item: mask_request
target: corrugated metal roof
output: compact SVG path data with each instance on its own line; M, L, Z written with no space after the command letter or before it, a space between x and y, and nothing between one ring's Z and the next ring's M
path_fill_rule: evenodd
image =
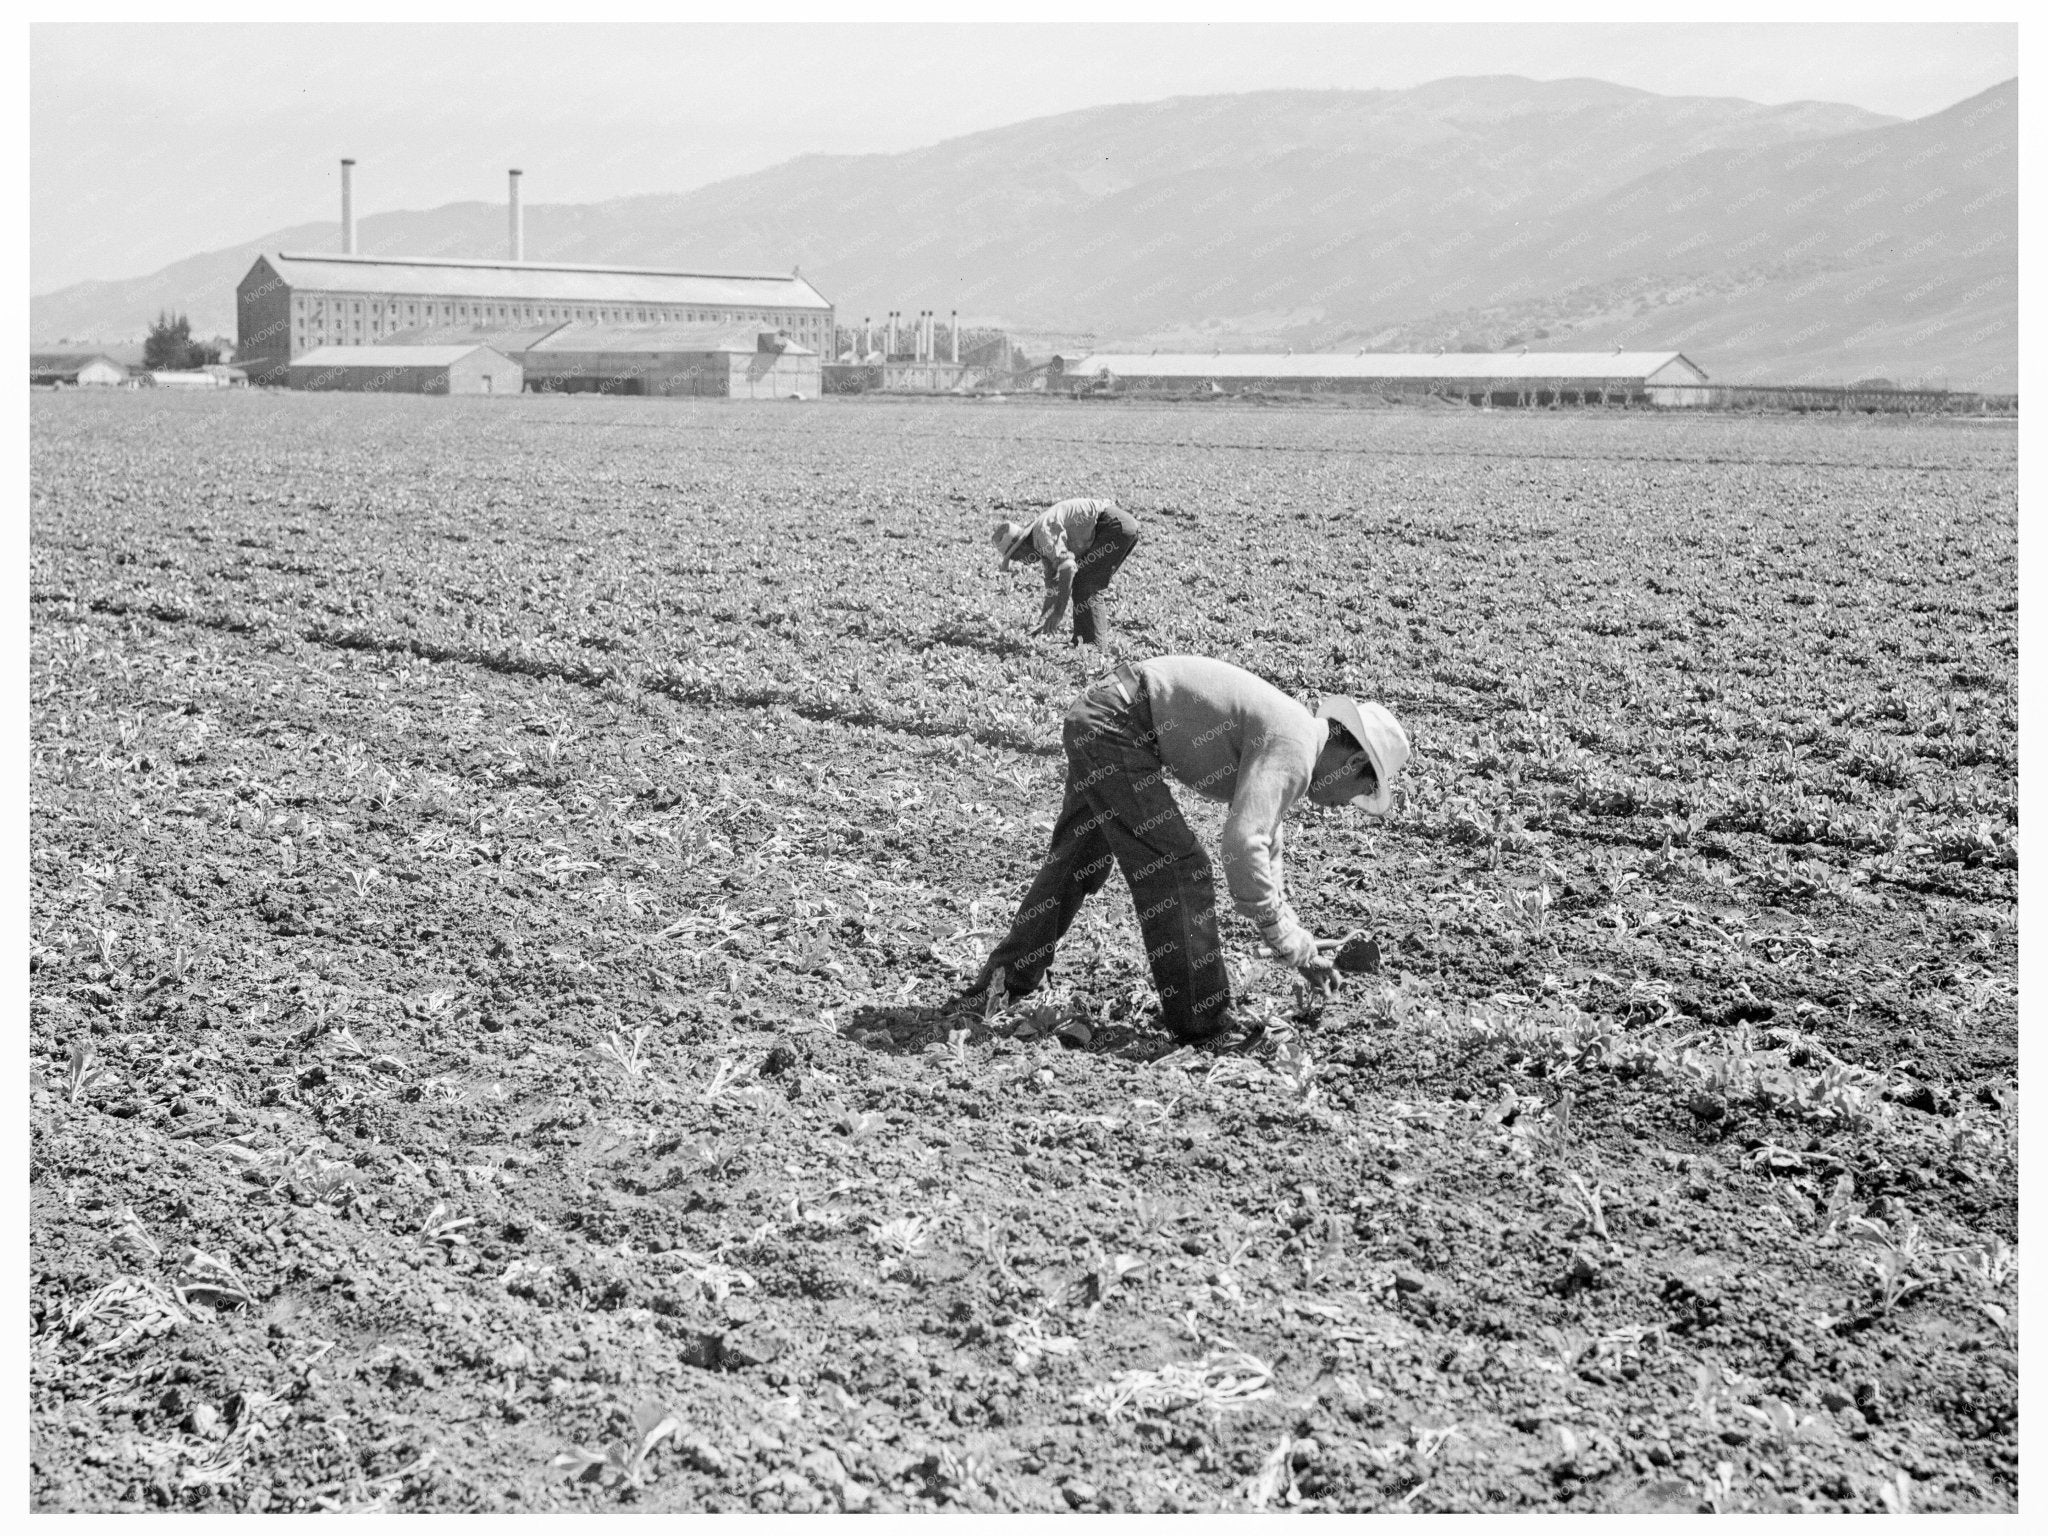
M547 324L498 328L465 324L454 324L418 327L394 332L383 338L383 344L414 346L481 345L488 346L508 356L515 356L565 326L569 322L554 322Z
M316 291L371 294L391 293L581 304L675 304L732 307L823 309L830 305L808 282L793 274L703 273L645 268L288 253L265 257L290 286Z
M448 366L481 350L508 362L514 361L490 347L471 344L417 346L378 344L358 346L325 345L294 358L291 367L374 367L387 368Z
M104 353L94 352L32 352L30 358L31 370L48 372L75 371L95 362L103 362L125 370L125 365Z
M760 329L717 325L666 324L628 325L579 323L564 325L533 345L531 350L542 353L591 352L636 353L755 353L759 348ZM814 355L810 350L787 340L781 351L788 355Z
M1334 379L1460 379L1464 380L1569 379L1623 379L1644 381L1675 363L1683 365L1668 382L1700 382L1706 375L1679 352L1377 354L1373 353L1225 354L1094 354L1067 368L1069 376L1092 376L1104 370L1117 377L1161 377L1193 380L1231 378Z

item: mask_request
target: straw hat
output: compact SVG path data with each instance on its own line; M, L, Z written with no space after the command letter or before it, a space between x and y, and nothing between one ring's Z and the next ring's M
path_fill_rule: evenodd
M1392 786L1411 754L1407 735L1393 715L1378 703L1340 696L1324 697L1317 710L1317 717L1331 719L1343 727L1362 747L1373 764L1378 784L1373 792L1355 797L1348 803L1374 816L1384 816L1390 807Z
M1032 530L1032 524L1022 524L1008 520L1001 520L991 530L991 542L1002 556L1002 564L1004 568L1014 559L1022 558L1022 553L1016 548L1020 543L1028 539Z

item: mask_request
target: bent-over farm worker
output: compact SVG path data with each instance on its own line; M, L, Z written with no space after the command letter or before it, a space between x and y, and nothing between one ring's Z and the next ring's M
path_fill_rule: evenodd
M1327 807L1350 805L1380 817L1390 808L1392 787L1410 755L1405 730L1382 705L1339 697L1325 698L1315 713L1254 674L1222 661L1198 656L1166 656L1125 666L1081 694L1064 715L1063 738L1068 767L1064 799L1043 864L1008 932L960 1001L984 998L1000 971L1002 991L1012 996L1036 989L1083 902L1105 884L1113 859L1131 887L1165 1026L1182 1039L1228 1043L1245 1035L1231 1012L1230 986L1220 945L1211 862L1173 800L1166 775L1204 797L1229 804L1220 844L1227 886L1237 910L1254 923L1269 950L1321 993L1334 987L1333 941L1319 941L1302 926L1285 897L1282 820L1303 797Z
M990 537L1003 558L1001 568L1036 555L1043 568L1046 591L1034 634L1054 634L1071 599L1073 610L1073 643L1106 646L1111 632L1106 587L1138 541L1138 524L1113 499L1074 498L1060 501L1026 524L1005 520L996 525Z

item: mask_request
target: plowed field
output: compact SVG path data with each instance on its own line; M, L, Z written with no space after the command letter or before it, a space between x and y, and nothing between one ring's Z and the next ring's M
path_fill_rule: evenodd
M455 400L39 396L31 406L31 1447L38 1509L2015 1509L2017 1498L2017 449L2009 428L1946 423L848 401L758 408L590 399ZM1113 593L1123 655L1206 652L1294 690L1381 698L1408 724L1416 751L1392 819L1309 811L1290 827L1288 881L1306 923L1377 937L1384 967L1311 1016L1239 919L1224 919L1245 996L1274 1026L1261 1055L1178 1053L1155 1026L1128 893L1114 880L1069 938L1045 999L977 1022L942 1015L1030 880L1060 788L1059 713L1099 663L1026 636L1036 577L997 578L984 531L993 518L1083 492L1119 495L1145 530Z

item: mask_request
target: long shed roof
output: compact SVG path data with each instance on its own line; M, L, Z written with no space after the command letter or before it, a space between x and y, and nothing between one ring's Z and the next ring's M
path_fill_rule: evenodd
M292 360L291 367L361 367L392 368L449 366L481 350L512 362L494 348L477 344L430 345L424 346L379 344L375 345L326 345L315 348Z
M696 272L640 267L408 257L281 253L263 258L293 287L327 292L497 298L574 303L653 303L736 307L829 308L829 303L803 278L794 274Z
M654 353L753 353L760 349L759 327L735 329L732 325L655 323L640 325L577 323L564 325L533 344L531 350L543 353L569 352ZM792 355L813 355L810 350L785 337L779 351Z
M516 356L550 335L564 328L570 322L553 322L535 325L513 326L494 326L456 323L417 327L390 333L383 339L383 344L416 347L462 345L470 347L481 345L490 347L508 356Z
M552 324L522 327L440 325L397 332L386 339L388 344L403 344L414 347L463 343L488 345L511 357L529 353L756 353L762 328L712 323L682 323L610 324L595 322L560 322ZM785 337L781 351L795 355L812 355L812 351Z
M125 365L102 352L30 352L30 370L41 372L76 371L94 362L103 362L125 371Z
M1373 353L1093 354L1068 367L1069 375L1092 376L1103 371L1119 377L1158 377L1194 380L1224 378L1342 379L1631 379L1675 383L1705 382L1706 374L1678 352L1518 353Z

